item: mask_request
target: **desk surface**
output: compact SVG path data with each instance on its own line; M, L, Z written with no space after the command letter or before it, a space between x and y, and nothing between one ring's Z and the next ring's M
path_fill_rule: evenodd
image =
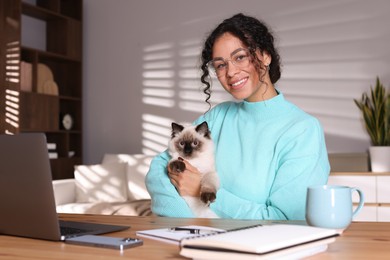
M72 245L63 243L0 235L0 259L94 259L121 259L125 258L138 259L186 259L179 255L179 250L178 246L149 239L143 237L144 245L136 248L127 249L122 252L118 250ZM390 255L390 223L382 222L353 222L335 242L331 244L326 252L311 257L310 259L389 259ZM109 236L122 237L135 237L135 231L185 225L203 225L226 229L241 227L261 223L268 223L265 221L243 220L211 219L189 219L150 217L113 216L95 215L60 214L60 218L64 220L85 221L123 225L131 225L130 229L124 231L108 234Z

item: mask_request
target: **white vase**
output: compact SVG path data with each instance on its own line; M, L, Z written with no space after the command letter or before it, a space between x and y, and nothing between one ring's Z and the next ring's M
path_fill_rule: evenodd
M374 172L390 172L390 146L371 146L369 149L371 165L371 171Z

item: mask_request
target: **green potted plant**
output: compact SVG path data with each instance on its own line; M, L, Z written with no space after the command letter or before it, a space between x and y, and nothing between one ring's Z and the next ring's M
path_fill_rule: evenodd
M370 137L372 146L369 148L369 152L371 161L371 170L374 172L390 172L390 92L389 94L377 76L375 88L370 87L370 93L363 93L360 100L354 99L354 101L360 110L364 119L365 127Z

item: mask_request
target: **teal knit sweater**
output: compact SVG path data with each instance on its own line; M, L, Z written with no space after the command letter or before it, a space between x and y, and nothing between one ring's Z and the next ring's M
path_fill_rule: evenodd
M330 169L324 137L322 128L317 120L286 100L281 92L275 98L261 102L226 102L218 105L193 123L197 124L204 121L208 122L215 145L216 166L221 185L215 202L211 204L211 209L222 218L250 219L295 220L301 220L305 218L306 189L309 185L326 184ZM152 210L156 215L175 217L193 217L192 212L171 183L168 177L166 168L169 158L167 150L154 158L146 178L146 186L152 198Z

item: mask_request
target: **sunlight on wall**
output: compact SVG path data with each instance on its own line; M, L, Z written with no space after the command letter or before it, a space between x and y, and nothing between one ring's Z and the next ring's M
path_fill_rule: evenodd
M345 2L339 2L331 4L320 4L316 7L312 6L310 10L303 8L293 8L287 12L279 14L277 19L290 22L280 24L277 32L280 37L280 47L283 64L283 73L278 85L289 100L307 112L318 118L323 126L326 135L330 138L336 137L348 141L351 145L333 143L328 149L331 152L347 151L359 142L362 151L369 145L368 136L362 123L360 112L352 100L358 98L374 84L376 76L389 77L388 68L390 64L388 59L390 52L384 43L390 41L390 34L383 24L388 11L372 8L369 4L359 0L351 10L351 3ZM328 18L330 12L333 19Z
M201 42L198 40L181 41L176 44L170 43L164 43L152 45L144 48L143 63L143 103L148 106L159 107L162 109L171 109L177 111L185 111L197 114L191 118L195 118L207 111L210 106L204 101L206 97L203 92L200 81L199 60ZM162 116L163 115L143 114L143 121L142 144L144 154L155 154L164 151L167 147L171 133L171 124L175 119ZM213 93L210 103L213 105L230 98L222 88L216 78L211 79L213 87Z
M296 6L276 12L273 18L278 46L282 60L282 77L275 86L285 95L287 99L320 120L325 132L329 152L365 151L369 144L369 139L364 127L360 113L352 99L358 98L374 84L376 76L390 77L388 70L390 50L386 45L390 40L390 35L385 24L388 20L386 10L381 10L364 1L357 1L352 7L349 1L326 3L314 3L307 7ZM200 79L199 60L202 43L200 39L187 39L152 45L144 49L144 79L143 84L144 104L162 109L153 116L171 115L177 116L180 110L182 114L193 113L195 118L208 110ZM144 133L145 143L151 151L162 150L169 135L161 137L161 133L152 132ZM224 90L216 78L212 78L212 93L210 101L212 105L232 99ZM156 128L169 128L171 119L166 125L156 124ZM152 119L144 124L154 124ZM343 139L343 143L336 141Z
M174 95L173 91L175 72L174 73L173 51L174 45L171 43L165 43L161 44L158 44L144 48L143 62L144 61L143 67L144 71L142 75L143 77L143 103L150 105L157 105L164 107L172 107L176 104L173 99Z
M205 86L201 86L200 79L201 75L200 64L201 47L203 42L196 40L188 40L180 42L179 61L179 66L180 64L178 87L180 90L178 95L179 107L183 110L195 112L201 114L208 110L209 106L205 101L206 95L202 92ZM210 101L211 105L213 106L223 101L232 100L231 96L224 91L216 77L212 77L210 80L212 87L212 95Z
M14 41L6 44L5 65L5 81L6 85L5 90L5 133L10 134L16 133L19 126L19 92L17 91L20 80L20 41Z
M167 147L171 134L171 124L174 120L173 119L155 115L147 114L142 114L142 136L143 138L142 142L143 146L142 153L148 155L154 155L157 153L164 151Z
M179 44L180 48L178 57L179 69L179 78L177 83L179 91L177 97L179 101L178 105L180 109L194 112L201 113L207 110L207 105L203 101L203 96L201 90L200 92L199 83L200 73L198 67L197 59L199 59L201 42L199 41L192 41L188 40Z
M6 88L5 105L5 122L15 128L19 128L19 92L7 89ZM6 131L8 130L7 128Z

